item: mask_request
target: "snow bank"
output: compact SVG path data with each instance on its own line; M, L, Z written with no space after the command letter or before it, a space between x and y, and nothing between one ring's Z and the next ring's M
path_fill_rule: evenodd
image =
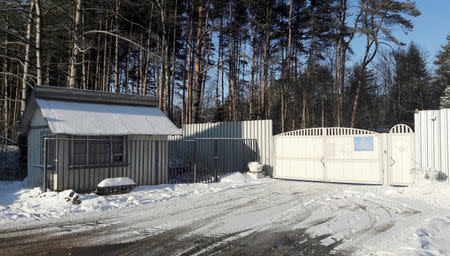
M118 177L116 178L111 178L105 179L98 184L97 186L100 187L105 187L122 186L131 185L135 185L135 182L130 179L126 177Z
M259 183L259 182L252 178L252 177L245 173L241 173L238 172L222 177L220 180L221 183L225 183L238 185L255 183Z
M222 178L220 183L200 184L188 184L145 186L135 187L132 192L127 194L100 196L93 193L89 194L78 194L82 204L75 205L66 201L72 190L68 190L60 192L44 192L39 188L27 188L26 183L20 182L0 182L0 224L15 221L38 220L52 218L60 218L66 216L72 216L79 213L98 212L149 204L161 201L171 200L176 198L208 193L214 194L226 190L246 187L261 183L252 179L245 174L235 173ZM111 184L118 184L112 179L108 179L102 185L107 186ZM125 182L125 179L120 179L120 182Z
M416 199L424 201L429 204L435 207L440 208L450 208L450 182L439 182L441 181L423 179L419 181L414 185L407 187L397 188L393 188L386 191L386 194L398 197Z
M407 239L405 239L404 244L401 249L396 252L397 255L406 255L410 256L417 255L450 255L450 216L445 217L428 219L416 229L412 236Z

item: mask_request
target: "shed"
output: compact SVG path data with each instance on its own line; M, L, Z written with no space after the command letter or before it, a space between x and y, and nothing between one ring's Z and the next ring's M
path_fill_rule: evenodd
M123 177L131 178L138 185L155 185L167 182L168 160L168 136L181 134L179 130L157 106L157 98L148 96L122 94L97 91L44 86L36 86L30 96L19 127L19 132L26 135L28 148L27 181L30 186L42 186L46 189L58 191L68 189L73 189L79 191L93 191L98 183L106 178Z

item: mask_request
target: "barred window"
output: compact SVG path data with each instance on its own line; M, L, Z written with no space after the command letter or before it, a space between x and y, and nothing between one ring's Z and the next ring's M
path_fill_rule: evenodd
M101 136L91 137L73 136L71 142L71 166L102 166L124 164L126 163L126 145L127 141L125 136L103 137ZM112 163L109 163L110 159Z

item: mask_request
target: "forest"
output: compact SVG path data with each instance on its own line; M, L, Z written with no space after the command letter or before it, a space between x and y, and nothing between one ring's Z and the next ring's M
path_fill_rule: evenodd
M434 70L430 70L426 51L413 42L401 42L395 35L414 30L413 18L422 14L413 1L397 0L177 0L0 0L0 137L15 139L16 129L31 91L35 84L154 96L158 98L158 105L176 124L263 119L273 119L275 133L310 127L338 126L355 127L380 131L398 123L413 124L414 109L437 109L445 87L450 85L450 35L437 56L432 56Z

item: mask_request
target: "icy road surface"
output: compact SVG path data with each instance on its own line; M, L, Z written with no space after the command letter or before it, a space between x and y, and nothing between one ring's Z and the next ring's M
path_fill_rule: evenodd
M253 180L246 175L236 173L215 184L191 184L138 187L131 194L100 197L92 194L79 196L83 202L79 205L70 205L63 200L64 193L41 193L35 189L28 189L17 183L0 183L0 255L34 254L51 255L59 254L91 255L255 255L450 255L450 185L446 184L430 184L405 188L399 188L306 182L269 179Z

